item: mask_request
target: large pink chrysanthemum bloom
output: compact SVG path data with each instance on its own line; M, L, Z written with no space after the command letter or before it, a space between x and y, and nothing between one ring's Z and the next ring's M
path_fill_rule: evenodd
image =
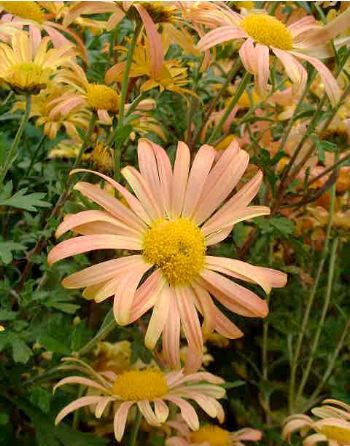
M138 143L139 172L131 165L121 170L135 195L107 176L96 173L114 187L127 203L127 206L96 185L85 182L76 183L75 189L104 209L90 210L67 216L57 229L57 238L71 230L80 235L62 242L51 250L47 259L50 264L71 256L95 250L136 250L139 254L113 259L90 267L66 277L62 283L67 288L85 288L84 294L98 302L114 295L114 316L121 326L134 322L153 307L153 311L145 337L146 346L153 349L162 333L165 358L172 367L180 367L179 350L181 325L189 345L189 368L195 369L200 367L203 347L203 337L198 312L203 316L203 331L210 334L213 330L231 339L242 336L242 332L214 305L213 297L230 311L246 317L265 317L268 312L267 302L228 277L259 285L269 294L272 287L283 287L286 283L286 275L273 269L255 266L238 260L206 255L207 248L225 239L238 222L271 213L267 206L248 206L260 188L262 173L258 173L234 195L230 195L248 166L249 156L234 141L215 163L217 153L213 147L205 145L200 148L190 170L190 151L184 142L179 142L173 170L167 154L163 148L143 138Z
M286 418L283 430L282 435L285 440L290 441L293 433L299 430L303 438L303 446L313 446L319 443L328 443L329 446L344 446L350 444L350 406L342 401L331 399L327 399L322 402L323 405L312 409L311 412L320 419L314 420L309 416L302 414L296 414ZM310 430L315 432L310 434Z
M244 41L239 51L239 55L246 70L255 76L258 90L264 94L268 89L270 51L280 60L288 76L293 83L296 90L301 91L305 86L307 78L307 71L297 59L304 60L311 64L318 72L324 84L326 92L332 104L336 103L340 96L340 89L330 70L313 54L327 56L330 54L326 49L325 43L330 41L332 37L346 28L346 20L349 15L339 17L338 22L327 27L320 26L312 16L308 16L288 26L275 17L268 15L263 11L255 11L245 16L232 11L227 11L221 26L207 33L198 43L198 48L203 51L223 42L243 39Z
M259 441L262 437L261 431L250 428L244 428L234 432L228 431L218 426L210 424L206 424L202 426L195 432L191 431L185 423L180 419L167 422L167 426L175 430L176 435L169 437L166 441L166 446L244 446L246 441Z
M220 378L207 372L201 372L185 375L182 370L174 372L165 373L155 368L138 370L129 370L118 375L113 372L109 371L99 373L95 372L89 378L81 376L72 376L63 379L56 384L55 389L66 384L79 384L98 391L101 394L80 397L63 408L56 417L55 424L59 423L65 416L82 407L95 407L95 417L100 419L108 405L112 404L114 413L114 430L117 441L121 440L124 434L128 415L133 406L137 407L150 426L159 426L167 420L169 413L168 403L172 403L180 409L181 416L191 430L199 430L199 420L196 411L188 401L196 403L211 417L223 422L224 418L224 412L222 406L217 400L223 398L226 391L220 386L224 381ZM86 371L91 375L92 371L89 367L85 366ZM79 361L80 366L84 366L83 362Z

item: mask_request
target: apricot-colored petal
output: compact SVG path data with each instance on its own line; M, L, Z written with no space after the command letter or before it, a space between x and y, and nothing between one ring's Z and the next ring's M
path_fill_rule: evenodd
M192 217L202 193L204 185L215 158L216 152L214 148L208 145L203 145L196 154L188 179L182 214L188 217Z
M115 413L114 418L114 434L117 441L120 442L124 434L125 429L127 420L127 417L130 409L134 403L135 402L126 401L122 402Z
M172 212L175 217L181 215L182 210L187 186L189 170L190 166L190 152L188 146L184 143L180 141L177 148L174 169L171 191L172 195L171 200L171 204Z
M254 293L247 289L214 272L205 269L200 274L205 281L205 285L209 292L223 304L227 308L231 311L240 315L248 317L266 317L268 313L268 307L266 302Z

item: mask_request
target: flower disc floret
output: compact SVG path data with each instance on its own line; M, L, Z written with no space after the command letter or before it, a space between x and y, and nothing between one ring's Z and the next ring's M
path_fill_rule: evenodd
M190 439L192 443L200 444L204 443L208 443L212 446L230 446L231 444L229 432L217 426L209 425L205 425L198 430L190 434Z
M144 401L142 400L152 401L161 398L167 394L169 390L165 376L160 370L154 369L148 369L144 370L133 370L127 371L118 376L115 382L114 382L112 391L114 395L125 401Z
M22 93L32 93L37 94L41 90L45 88L51 72L51 70L43 68L42 66L33 62L24 62L13 65L3 78L3 79L11 88L17 92Z
M283 50L291 50L293 45L293 38L291 33L283 23L274 17L264 14L251 14L242 19L241 25L248 35L253 38L256 42L270 47L274 47Z
M89 84L87 87L87 98L88 102L92 109L97 110L104 110L112 112L117 112L118 108L119 100L119 96L116 91L109 87L105 85L99 84Z
M188 283L195 278L204 266L205 250L206 250L204 237L199 227L187 218L182 217L174 220L160 219L154 222L150 229L145 233L143 244L143 255L146 261L153 264L159 268L170 285L180 285Z
M43 23L45 19L45 14L43 9L36 2L32 1L6 1L0 3L1 6L9 13L14 15L25 19L32 20L39 23Z

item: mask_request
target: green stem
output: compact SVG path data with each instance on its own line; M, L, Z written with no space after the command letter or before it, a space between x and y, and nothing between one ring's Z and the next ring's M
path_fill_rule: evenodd
M326 237L321 257L316 274L315 280L308 298L301 327L296 345L295 352L291 354L291 372L289 390L289 409L292 414L294 409L296 377L296 374L298 366L298 362L304 337L306 333L310 315L318 286L322 273L325 261L328 254L330 234L332 229L334 209L335 199L335 190L333 185L333 192L331 198L328 223L326 233Z
M1 170L0 177L0 187L2 187L5 178L15 159L16 152L22 136L26 125L29 119L31 107L31 95L26 95L25 102L25 111L22 117L20 124L13 142L8 153L3 166Z
M134 32L128 51L127 56L126 63L121 86L121 90L119 104L118 125L117 123L116 133L123 128L124 124L125 105L127 94L129 82L129 78L130 70L137 41L137 39L141 29L141 25L137 25ZM118 181L120 177L121 159L121 147L123 142L120 138L115 146L114 155L115 172L114 175L116 180Z
M210 116L214 110L219 100L222 96L231 82L238 72L242 65L240 59L238 58L229 71L226 76L226 79L219 92L213 99L203 119L203 122L200 128L196 134L193 141L193 145L196 146L197 143L206 124Z
M26 173L25 176L28 177L36 161L41 148L42 147L45 140L46 136L47 135L43 134L35 150L33 155Z
M328 310L330 303L332 289L333 283L335 266L337 249L338 245L338 239L334 238L331 250L330 259L328 278L326 293L321 315L315 335L312 343L311 350L308 356L308 361L305 369L302 375L302 378L296 396L296 401L298 401L302 394L309 377L319 342L320 337Z
M129 446L135 446L141 423L142 415L138 408L135 420L131 434L130 439Z
M116 323L114 319L106 325L98 334L79 350L78 354L79 356L83 356L85 355L93 349L97 343L104 339L115 329L116 325Z
M208 140L208 144L212 143L215 139L217 135L221 130L231 112L244 92L251 78L251 74L247 72L246 72L243 77L230 103L225 112L221 118L218 124L214 129L209 139Z

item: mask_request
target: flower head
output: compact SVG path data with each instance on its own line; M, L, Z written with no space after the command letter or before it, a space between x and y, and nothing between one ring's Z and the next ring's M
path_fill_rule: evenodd
M337 29L330 24L323 28L316 21L312 16L307 16L288 26L274 16L267 15L264 11L253 10L244 16L232 11L224 11L220 10L221 26L209 32L199 41L198 46L202 51L206 50L218 44L232 40L245 40L238 53L246 70L255 76L259 94L266 93L268 89L270 51L279 59L287 75L293 83L295 91L301 92L305 86L307 78L307 72L299 60L305 61L312 65L318 72L325 86L325 90L332 104L336 103L340 97L340 89L335 78L326 66L316 57L312 55L317 46L319 55L327 55L328 51L325 44L338 33L342 32L346 25L345 16Z
M260 171L234 195L228 199L248 165L249 155L240 149L237 143L233 142L215 163L217 152L213 147L205 145L199 150L190 169L190 155L188 147L183 143L179 143L173 169L164 149L143 138L138 145L139 171L129 165L121 171L135 195L107 176L95 173L110 183L126 201L128 206L104 192L100 187L84 182L78 183L75 188L88 198L101 206L103 210L89 210L73 215L68 215L56 231L58 237L70 230L76 231L77 237L64 241L52 249L48 258L50 264L76 254L103 249L139 251L137 255L115 258L73 274L63 280L63 285L68 288L85 288L84 294L99 302L114 295L114 314L118 323L124 325L135 321L153 307L153 311L145 337L146 346L153 349L163 332L164 357L172 367L180 367L179 346L181 325L188 342L189 348L187 367L196 370L201 364L203 348L203 330L206 335L215 331L230 339L240 337L242 333L214 304L213 297L229 310L242 316L255 317L265 317L269 311L266 302L251 291L236 283L228 277L260 285L268 294L272 287L284 287L287 275L271 269L255 266L236 260L208 255L207 250L228 236L237 222L270 213L269 208L262 206L248 206L258 191L262 180ZM203 328L200 324L198 312L203 316Z
M166 441L166 446L243 446L245 441L259 441L262 436L261 432L258 430L247 428L241 429L235 432L231 432L216 425L206 424L200 427L197 431L191 432L185 424L180 420L176 420L174 421L170 421L166 424L176 431L176 436L169 437Z
M16 92L20 94L36 94L46 87L50 79L57 74L57 69L72 60L73 57L71 45L64 45L59 49L48 49L50 39L47 37L39 41L39 42L25 32L20 31L12 36L11 45L0 43L0 79L12 88Z
M296 414L289 417L285 420L285 424L283 430L283 437L289 441L292 433L296 431L301 431L304 438L303 445L312 446L320 442L328 442L329 445L340 446L350 444L350 406L338 400L329 399L323 401L322 406L313 408L311 411L319 419L313 420L309 415L300 414ZM310 430L317 432L309 435Z
M84 396L74 401L60 411L56 418L56 425L67 415L75 410L85 406L95 407L95 417L100 418L108 405L113 402L115 411L114 418L114 429L117 442L122 439L125 429L128 413L136 405L148 423L153 426L159 426L167 420L169 413L168 403L172 403L180 409L182 418L190 429L195 430L199 428L199 421L196 412L189 401L197 403L210 417L217 417L222 423L224 416L223 409L217 400L225 396L225 390L218 385L223 383L222 379L206 372L200 372L188 375L184 375L183 371L166 373L156 368L149 368L138 370L129 370L116 374L110 370L99 373L94 372L91 368L79 360L67 358L71 361L77 361L85 370L89 377L75 376L64 378L54 388L67 384L80 384L99 391L101 395L93 396Z

